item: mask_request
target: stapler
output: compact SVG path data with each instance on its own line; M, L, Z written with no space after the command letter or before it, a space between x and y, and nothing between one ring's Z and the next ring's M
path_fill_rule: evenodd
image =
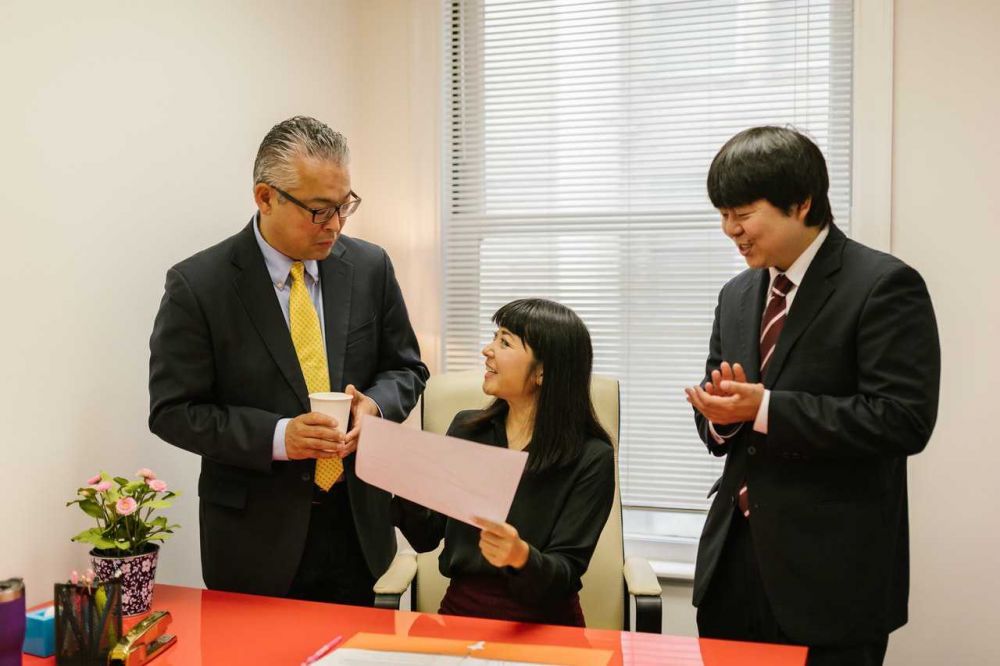
M165 630L173 619L168 611L155 611L147 618L138 624L124 636L110 652L108 658L108 666L139 666L156 658L177 641L176 635L166 634Z

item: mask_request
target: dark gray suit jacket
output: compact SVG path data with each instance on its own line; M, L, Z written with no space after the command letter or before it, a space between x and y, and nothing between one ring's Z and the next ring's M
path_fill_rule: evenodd
M252 228L253 221L236 235L177 264L167 272L165 291L150 340L150 429L165 441L203 457L199 489L203 578L209 588L281 596L288 592L302 554L308 526L313 488L314 460L272 461L272 440L277 420L310 411L307 389L281 309ZM331 390L341 390L351 383L378 403L387 419L401 422L415 405L428 378L390 260L383 248L341 235L328 258L319 263ZM385 571L395 554L395 539L389 513L390 495L359 480L354 471L354 455L345 459L345 477L362 548L370 571L376 578Z
M765 377L759 377L759 330L769 278L768 270L746 270L723 287L716 310L705 377L724 360L742 363L751 382L761 381L771 392L767 436L755 432L749 422L724 446L717 445L708 431L706 420L696 412L699 435L714 455L728 455L702 535L698 555L694 595L695 606L703 599L728 533L734 495L746 479L751 503L750 528L764 586L779 625L792 639L809 645L862 643L888 633L906 622L909 575L906 457L922 451L929 439L936 419L940 369L940 353L936 322L928 293L920 274L896 258L853 242L833 225L800 285Z

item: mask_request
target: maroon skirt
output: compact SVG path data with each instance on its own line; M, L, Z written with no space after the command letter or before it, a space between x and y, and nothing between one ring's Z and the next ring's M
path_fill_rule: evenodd
M584 617L577 594L557 599L546 599L542 604L526 604L514 598L509 592L506 581L501 576L479 575L452 577L438 612L442 614L485 618L511 621L585 627Z

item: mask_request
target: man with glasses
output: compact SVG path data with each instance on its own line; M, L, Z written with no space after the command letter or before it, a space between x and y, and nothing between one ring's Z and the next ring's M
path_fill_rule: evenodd
M243 231L171 267L150 342L150 427L162 440L202 456L199 485L202 574L208 588L361 605L373 605L373 583L387 568L395 553L395 538L389 515L389 494L363 483L354 473L354 455L364 413L402 422L417 402L428 376L391 263L383 248L341 234L347 219L362 202L351 186L345 137L315 119L297 116L274 126L261 143L254 167L254 196L258 212ZM341 435L330 417L310 411L309 392L344 391L352 396L350 422Z

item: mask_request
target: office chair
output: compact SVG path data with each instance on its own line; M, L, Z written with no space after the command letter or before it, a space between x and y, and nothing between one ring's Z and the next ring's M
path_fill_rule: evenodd
M662 620L661 587L648 561L637 557L624 558L620 493L616 464L616 490L611 512L600 537L588 569L582 578L580 598L588 627L623 630L630 629L629 597L635 597L637 632L660 633ZM398 609L401 595L411 586L411 610L436 613L448 583L447 579L439 573L438 558L443 545L434 551L417 555L405 552L398 554L388 570L375 584L376 607ZM426 431L444 434L456 414L462 410L484 408L491 399L482 392L482 375L479 369L435 375L428 382L422 401L422 428ZM592 399L598 419L611 436L617 463L620 413L619 382L613 378L594 375L592 379Z

